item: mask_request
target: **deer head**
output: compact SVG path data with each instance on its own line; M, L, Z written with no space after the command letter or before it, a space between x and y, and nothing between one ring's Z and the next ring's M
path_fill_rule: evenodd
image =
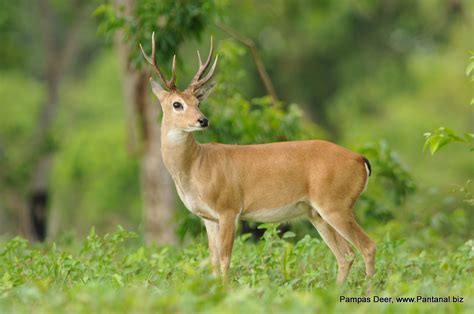
M188 86L185 90L181 91L176 87L176 54L173 58L171 79L167 80L156 61L155 42L155 34L153 31L152 38L152 55L148 56L144 51L140 44L140 48L147 62L151 64L157 73L161 81L161 85L150 77L150 80L153 92L159 100L163 113L163 124L165 124L171 129L182 132L191 132L205 129L209 123L208 119L202 114L199 108L200 102L207 98L215 85L214 82L210 82L215 70L218 59L217 55L207 74L206 73L210 66L214 51L212 37L210 51L207 59L203 65L199 51L197 52L199 63L199 67L197 72Z

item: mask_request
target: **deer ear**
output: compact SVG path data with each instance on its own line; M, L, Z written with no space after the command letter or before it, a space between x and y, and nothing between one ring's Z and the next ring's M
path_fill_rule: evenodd
M151 78L150 77L150 82L152 89L153 93L157 96L160 101L164 95L165 91L162 86Z
M200 102L203 101L208 98L208 97L212 92L216 85L216 82L212 82L209 84L206 85L208 86L204 86L200 88L195 92L195 96Z

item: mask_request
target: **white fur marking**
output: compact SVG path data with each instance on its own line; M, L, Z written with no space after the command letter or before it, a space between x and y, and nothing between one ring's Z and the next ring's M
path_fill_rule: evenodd
M167 138L170 144L177 144L181 143L185 140L186 136L186 135L185 131L178 129L170 129L167 134Z
M369 177L370 172L368 166L366 162L364 160L364 164L367 174L367 175L365 183L363 190L363 193L367 188Z
M178 176L172 178L174 179L178 194L180 198L188 210L192 213L198 216L201 216L200 213L204 213L204 214L217 220L219 219L218 213L213 210L209 205L202 201L201 197L199 196L197 192L193 192L191 188L187 191L184 190L178 173Z
M245 220L250 220L259 222L270 223L285 222L299 217L308 213L308 206L303 200L299 200L295 202L282 207L269 209L260 209L242 213L241 218Z

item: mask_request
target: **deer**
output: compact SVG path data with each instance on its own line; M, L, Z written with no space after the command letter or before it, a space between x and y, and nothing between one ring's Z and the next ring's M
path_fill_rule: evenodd
M167 81L156 60L155 36L153 32L151 57L147 55L140 43L140 48L144 57L157 73L162 84L150 78L152 92L157 97L162 109L161 136L161 149L163 162L174 182L178 195L188 210L202 219L207 233L212 273L228 284L232 250L238 221L247 220L265 223L279 223L306 217L316 229L335 257L338 265L337 285L345 282L355 257L353 245L361 252L365 265L366 278L370 279L374 276L376 244L359 225L353 213L353 208L361 193L365 190L371 171L370 161L363 156L333 143L321 140L290 141L248 145L236 145L217 143L197 143L193 132L206 130L210 122L200 109L200 105L210 94L215 84L212 80L218 60L218 55L213 59L214 50L212 36L208 56L204 64L197 50L199 68L186 89L180 91L176 85L176 54L173 58L171 76Z

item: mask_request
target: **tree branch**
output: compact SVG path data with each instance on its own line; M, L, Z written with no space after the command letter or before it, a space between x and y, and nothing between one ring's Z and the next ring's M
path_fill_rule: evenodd
M275 106L279 101L273 84L265 68L262 60L259 55L254 41L247 37L239 33L228 26L220 22L216 22L216 26L223 31L247 47L250 51L258 73L261 80L267 92L270 96L272 100L272 104Z

